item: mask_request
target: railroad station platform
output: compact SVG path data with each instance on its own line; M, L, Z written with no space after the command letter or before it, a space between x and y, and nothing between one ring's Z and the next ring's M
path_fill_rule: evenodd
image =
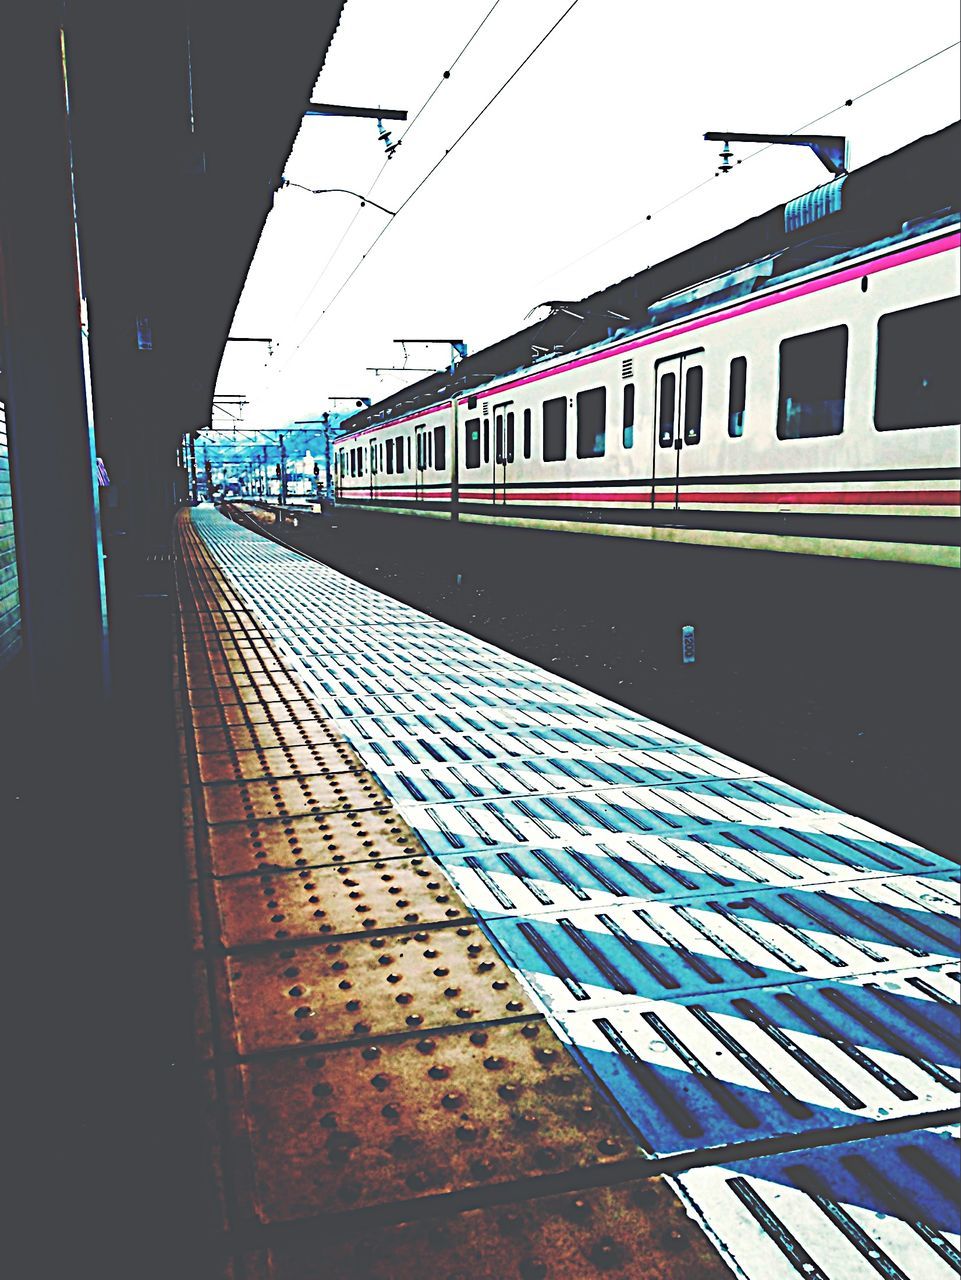
M205 507L178 517L178 708L197 997L197 1031L206 1081L226 1275L304 1280L341 1276L656 1277L947 1277L959 1271L959 876L956 864L361 584Z

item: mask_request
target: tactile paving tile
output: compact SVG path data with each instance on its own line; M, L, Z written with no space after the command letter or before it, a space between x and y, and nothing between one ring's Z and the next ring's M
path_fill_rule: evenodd
M714 990L753 989L773 983L915 967L920 963L950 962L957 953L959 928L957 872L923 878L906 876L769 892L746 897L729 892L683 906L661 902L633 908L618 905L604 912L585 909L531 918L503 917L488 925L503 952L520 965L525 978L551 1012L623 1003L625 996L681 998Z
M190 704L197 707L246 708L253 707L284 708L296 714L311 714L311 706L303 699L302 691L290 681L240 684L233 680L223 685L207 684L189 690Z
M303 815L386 807L389 803L369 773L359 770L330 774L316 774L289 778L209 785L202 789L202 800L206 821L212 825L243 821L254 815L259 819L283 819Z
M500 761L538 761L557 758L632 764L645 761L655 767L670 763L670 757L687 753L699 766L721 777L744 771L744 767L736 768L721 754L686 743L670 742L651 733L630 743L606 745L571 741L560 734L539 736L530 730L493 730L485 728L471 728L445 717L370 717L337 721L344 738L360 751L370 752L370 762L381 761L388 769L418 764Z
M241 1280L394 1280L424 1280L425 1275L441 1280L579 1280L595 1277L627 1280L729 1280L731 1272L696 1224L689 1218L670 1187L659 1178L615 1187L603 1187L458 1214L450 1217L349 1231L332 1240L329 1231L308 1242L276 1247L255 1262Z
M571 724L556 716L545 724L540 721L520 726L509 723L498 727L479 717L466 718L445 711L443 718L424 713L413 716L359 716L340 719L339 726L344 735L361 741L378 739L395 740L410 736L432 738L439 735L456 736L480 732L531 743L537 755L589 750L612 751L639 751L672 750L682 746L699 746L676 731L637 716L637 722L612 728L609 723Z
M474 700L470 705L449 695L410 694L363 698L339 698L318 696L318 705L329 718L343 727L352 717L368 721L433 716L456 732L539 732L546 742L579 727L585 734L609 733L613 742L622 731L628 733L637 727L635 721L601 717L593 705L580 707L559 703L511 701L509 686L501 690L501 699Z
M473 1030L461 1030L251 1062L240 1067L250 1130L253 1202L259 1218L268 1222L478 1187L617 1162L642 1154L544 1023L538 1020Z
M775 829L809 826L829 831L839 824L849 829L850 819L785 786L759 777L678 785L664 785L533 796L522 799L492 799L406 806L410 821L431 852L440 854L527 843L541 844L544 840L566 842L576 838L604 839L612 835L644 835L704 831L713 826L736 823Z
M698 1000L652 1001L561 1016L561 1033L581 1062L600 1080L656 1155L670 1155L795 1134L823 1131L900 1117L925 1117L957 1107L961 1098L961 1027L958 1004L959 986L948 965L885 976L801 984L708 995Z
M596 791L613 786L644 786L738 776L739 772L720 761L706 758L695 752L678 750L656 756L642 752L621 752L618 759L598 757L580 759L575 755L505 762L414 765L394 769L374 768L375 775L388 794L422 803L442 803L447 801L516 796L554 795L566 792Z
M222 877L270 868L290 869L337 864L343 862L418 854L423 850L407 825L394 809L382 808L342 813L317 814L279 822L253 817L245 823L226 824L208 828L205 834L210 865L214 875Z
M361 766L355 754L343 744L329 743L287 747L257 748L250 750L225 750L198 755L197 766L202 783L213 783L283 778L359 770Z
M531 1016L534 1006L478 927L462 925L402 934L298 946L227 956L226 964L238 1051L243 1054L292 1045L344 1042L363 1037Z
M433 859L425 857L410 859L395 858L376 862L279 872L267 871L252 877L236 877L216 882L215 889L221 920L221 939L226 949L284 939L361 933L396 928L409 928L429 922L473 919L472 914Z
M530 916L584 904L612 905L617 902L691 899L728 889L755 892L774 887L814 885L897 872L948 870L952 865L938 856L852 830L848 834L728 825L706 831L668 836L612 837L607 841L576 838L567 843L444 856L443 867L482 917L518 912Z
M855 1280L953 1280L961 1269L959 1196L961 1163L958 1128L947 1130L926 1129L880 1136L868 1140L771 1155L694 1170L679 1175L674 1181L695 1215L745 1280Z
M197 750L200 755L214 752L286 748L296 748L306 745L323 745L337 740L337 736L324 722L307 720L276 723L229 725L224 724L196 728L195 736Z
M215 703L191 706L194 725L200 728L225 726L272 725L303 722L314 723L318 718L317 708L305 702L288 703L273 702L269 703Z

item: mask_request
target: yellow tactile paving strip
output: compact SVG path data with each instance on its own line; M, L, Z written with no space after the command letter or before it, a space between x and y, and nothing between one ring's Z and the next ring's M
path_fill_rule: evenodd
M230 582L219 572L184 512L179 521L178 727L183 763L185 844L196 974L196 1028L210 1102L212 1156L227 1276L297 1280L374 1276L392 1280L418 1275L490 1277L710 1277L727 1275L727 1267L660 1178L641 1178L643 1153L552 1032L473 919L470 910L347 745L323 719ZM621 1185L595 1186L599 1173Z

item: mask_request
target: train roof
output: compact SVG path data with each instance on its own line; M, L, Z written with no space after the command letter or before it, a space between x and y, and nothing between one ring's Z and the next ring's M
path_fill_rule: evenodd
M611 320L620 319L624 332L634 331L733 296L744 290L858 251L868 245L914 233L961 210L961 121L917 140L853 172L765 212L653 266L552 311L547 317L469 356L458 364L454 378L446 371L430 375L344 420L345 436L421 411L455 395L462 396L533 363L553 363L572 353L605 344L616 334Z

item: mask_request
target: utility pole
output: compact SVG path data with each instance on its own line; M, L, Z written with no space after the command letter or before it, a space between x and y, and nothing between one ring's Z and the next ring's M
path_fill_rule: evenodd
M325 477L323 493L323 497L329 501L332 497L332 469L330 429L330 413L325 411L320 420L298 420L294 426L308 427L312 425L319 425L323 428ZM370 402L368 398L365 402L369 406ZM338 397L329 397L334 400Z
M284 435L281 431L279 435L280 461L280 502L281 508L285 508L287 504L287 482L286 459L286 453L284 441Z

